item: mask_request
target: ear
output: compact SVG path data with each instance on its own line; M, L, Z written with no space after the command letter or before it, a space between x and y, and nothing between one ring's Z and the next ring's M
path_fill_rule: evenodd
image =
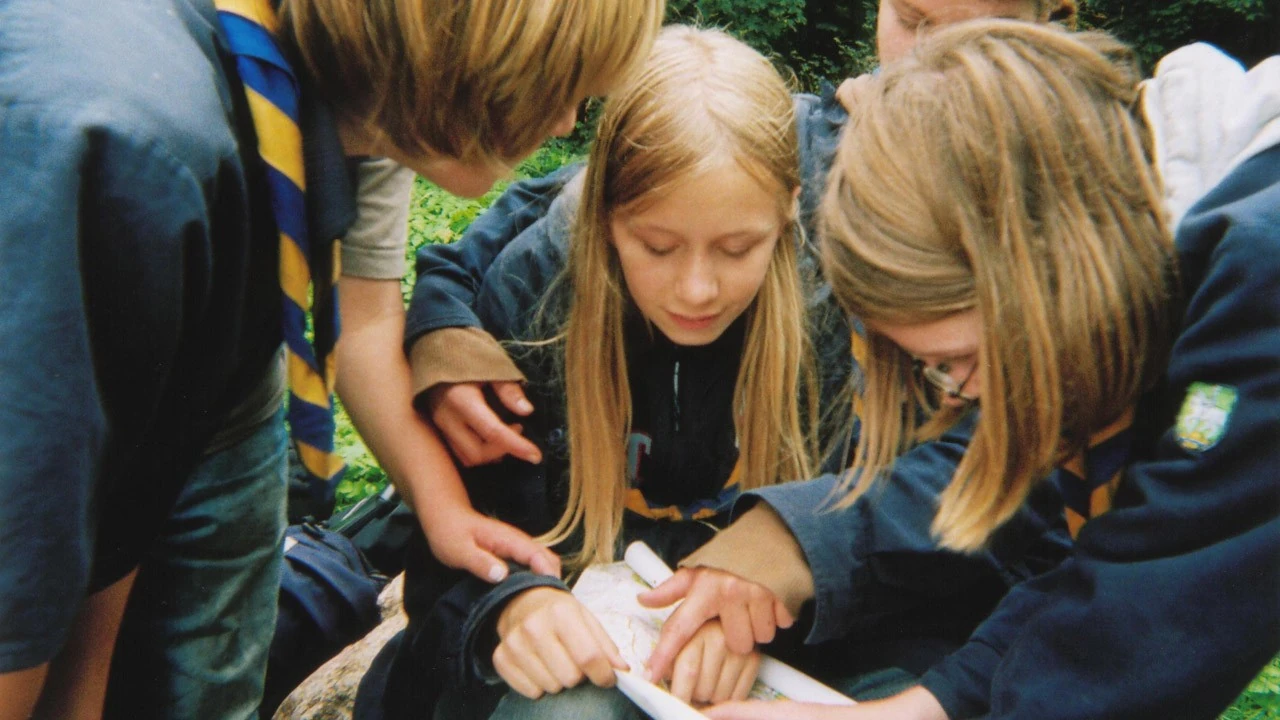
M790 219L793 223L797 221L800 213L800 203L801 187L797 185L792 192L792 205Z

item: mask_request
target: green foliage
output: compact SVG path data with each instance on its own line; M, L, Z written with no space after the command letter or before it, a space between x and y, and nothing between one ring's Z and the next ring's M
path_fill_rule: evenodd
M874 24L876 0L837 0L826 2L799 0L669 0L667 20L722 28L771 58L795 78L799 90L816 91L824 80L833 82L868 71L874 66Z
M342 480L336 489L336 508L340 511L366 497L377 493L387 484L387 477L378 465L354 428L344 407L338 401L335 416L336 427L335 438L335 449L347 466Z
M1280 34L1280 11L1273 0L1176 0L1172 2L1140 3L1129 0L1082 0L1080 14L1081 26L1105 29L1133 45L1149 71L1163 55L1181 46L1198 41L1211 42L1249 65L1276 51Z
M805 23L805 0L670 0L667 7L668 21L673 22L708 24L724 28L746 42L758 48L772 48Z
M1280 717L1280 656L1278 656L1255 678L1232 706L1221 716L1221 720L1273 720Z

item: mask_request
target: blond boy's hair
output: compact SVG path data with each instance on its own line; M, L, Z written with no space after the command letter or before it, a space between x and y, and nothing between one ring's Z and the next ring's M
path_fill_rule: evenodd
M845 129L822 210L824 266L841 305L873 326L924 323L976 308L983 326L977 372L981 382L981 411L968 449L941 499L933 530L947 548L974 551L1022 505L1031 487L1065 457L1085 447L1090 435L1118 419L1163 370L1173 330L1171 299L1176 292L1176 261L1145 125L1138 113L1138 74L1131 50L1103 34L1071 34L1054 26L991 20L938 28L907 58L875 77ZM862 428L853 468L861 472L845 504L864 492L913 443L936 436L958 412L942 408L920 429L913 422L926 388L917 387L910 357L886 338L870 331Z
M556 544L581 529L582 550L570 563L579 566L613 559L627 488L625 448L632 411L624 337L625 285L608 226L612 212L639 211L679 182L728 164L746 172L776 199L783 228L759 294L746 313L747 330L734 395L734 421L740 448L741 487L749 488L808 477L816 456L817 388L806 322L805 295L797 262L797 231L794 194L800 183L793 100L782 78L762 55L722 32L675 26L664 29L642 71L608 99L591 154L571 243L568 277L571 284L570 307L564 329L564 367L570 455L569 501L560 522L542 539Z
M530 152L545 138L558 120L590 93L601 92L622 78L646 55L663 17L664 0L281 0L282 35L291 42L322 93L344 113L370 123L407 155L434 154L470 161L505 164Z

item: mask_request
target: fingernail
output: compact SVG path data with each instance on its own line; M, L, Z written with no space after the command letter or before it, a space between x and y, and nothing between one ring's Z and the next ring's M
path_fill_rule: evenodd
M531 404L528 400L524 399L519 399L516 404L519 411L524 412L530 412L534 409Z
M507 574L507 569L501 565L492 565L487 576L493 582L499 582L505 578Z

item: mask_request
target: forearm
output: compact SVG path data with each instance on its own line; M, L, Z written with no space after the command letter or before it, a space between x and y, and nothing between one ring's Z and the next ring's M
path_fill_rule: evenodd
M814 588L812 572L805 560L802 549L783 521L767 504L761 503L748 511L731 525L680 563L681 567L707 567L723 570L766 587L781 600L793 617L797 616L802 603L813 598Z
M470 503L453 460L434 429L413 408L410 369L402 350L404 315L398 282L344 277L339 295L345 328L337 349L338 366L337 389L357 430L405 501L414 510L425 529L437 515Z
M48 671L48 663L33 668L0 674L0 720L28 720L34 710Z

